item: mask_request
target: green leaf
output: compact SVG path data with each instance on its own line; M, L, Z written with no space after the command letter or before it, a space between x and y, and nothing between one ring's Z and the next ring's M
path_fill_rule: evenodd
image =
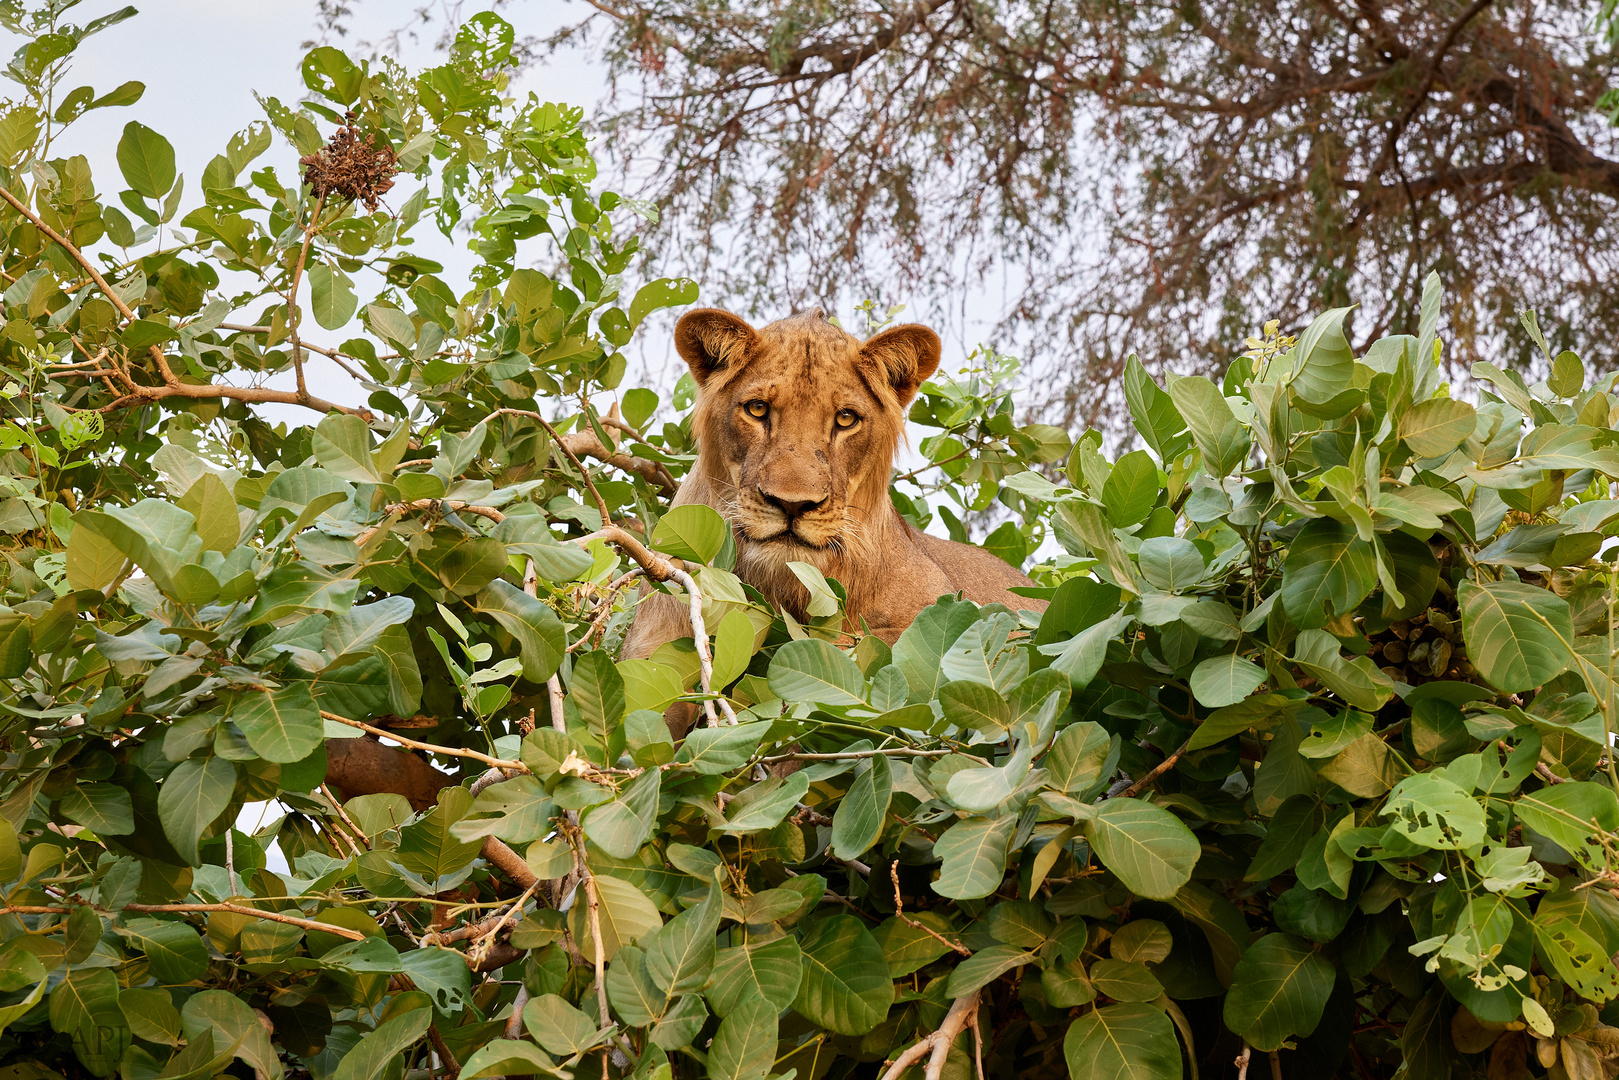
M1546 387L1554 394L1563 398L1574 398L1584 388L1585 374L1584 366L1577 354L1565 349L1553 359Z
M324 741L324 726L308 682L290 682L278 689L262 693L247 691L239 699L231 718L242 731L254 752L267 761L289 763L303 760Z
M450 825L450 834L459 841L469 842L493 835L509 843L522 844L537 840L550 831L556 808L540 781L532 775L521 775L491 785L477 795L466 815Z
M401 1052L421 1040L432 1017L432 1009L420 1008L395 1016L379 1025L344 1055L330 1075L329 1080L377 1080L393 1067Z
M1528 691L1542 686L1571 665L1574 634L1568 602L1549 590L1515 581L1494 582L1481 586L1465 580L1457 589L1465 639L1471 661L1491 684L1504 692Z
M439 792L437 805L421 818L401 828L396 860L401 867L424 878L431 887L442 881L452 879L476 858L481 846L478 840L466 841L457 836L454 826L471 812L475 800L465 788L451 787Z
M778 1011L791 1006L799 991L803 976L801 951L795 938L790 935L767 941L755 938L746 945L719 950L715 955L710 983L704 992L715 1015L727 1016L748 1000L761 999Z
M1396 818L1391 828L1410 842L1432 849L1462 850L1482 844L1485 840L1486 826L1484 807L1467 792L1448 780L1431 774L1423 774L1405 778L1395 786L1384 805L1383 814Z
M892 662L905 676L914 694L925 700L933 698L940 685L949 681L942 668L943 657L966 629L977 620L977 605L949 600L924 608L892 646Z
M1206 570L1203 556L1192 542L1182 537L1152 537L1143 541L1138 554L1141 576L1153 586L1166 592L1181 591L1201 580Z
M771 691L789 703L808 702L832 706L851 706L865 703L865 678L857 664L832 644L818 639L807 638L787 642L778 649L770 664L768 678Z
M1114 466L1102 489L1101 498L1106 507L1109 520L1115 527L1126 528L1144 521L1151 512L1158 499L1160 491L1157 466L1147 452L1138 450L1123 455Z
M360 483L381 483L372 455L369 428L360 417L348 414L333 414L322 420L314 430L311 446L318 461L331 475L348 481Z
M531 999L523 1009L525 1025L533 1037L550 1053L564 1057L582 1053L598 1044L597 1027L585 1015L558 994L544 994Z
M185 921L164 921L153 918L133 919L118 928L121 935L129 939L145 953L153 976L160 983L173 985L188 983L201 977L207 970L209 959L207 949L195 928Z
M755 652L755 629L746 612L732 609L721 621L716 631L713 649L713 667L712 686L717 690L729 685L744 674Z
M937 697L946 721L959 727L979 731L992 738L998 737L1010 729L1012 722L1011 708L1004 698L993 687L977 682L962 680L944 684L938 691Z
M664 922L656 906L639 888L624 879L603 874L595 874L593 880L600 897L599 915L601 926L604 958L610 960L620 948L661 928ZM595 956L595 945L588 921L588 904L583 892L569 912L570 928L582 955L593 960Z
M1080 722L1068 726L1058 733L1042 763L1047 771L1047 785L1068 794L1076 794L1101 779L1113 749L1113 736L1098 723Z
M203 832L209 828L231 803L237 780L237 765L220 758L183 760L164 780L157 798L157 808L164 832L176 851L192 866L199 865L198 842Z
M752 755L771 726L770 721L758 721L728 726L695 729L686 737L676 761L686 764L699 775L715 775L735 769L747 761Z
M106 968L78 968L67 973L63 979L50 993L47 1012L52 1030L70 1037L76 1055L85 1068L100 1077L114 1072L132 1037L128 1023L118 1005L119 987L114 973Z
M1370 592L1377 582L1375 558L1371 546L1359 539L1354 526L1328 518L1318 518L1307 523L1289 546L1284 566L1281 590L1282 604L1288 616L1301 629L1319 628L1336 616L1350 613Z
M1341 326L1351 308L1330 309L1316 317L1300 336L1294 351L1294 363L1291 387L1305 401L1319 404L1328 402L1351 385L1354 368L1354 356Z
M1431 458L1448 455L1473 435L1477 422L1477 415L1473 407L1464 402L1449 398L1434 398L1414 405L1400 418L1398 432L1416 458Z
M1538 916L1532 922L1536 943L1536 951L1545 966L1549 966L1582 997L1599 1003L1612 1001L1619 996L1619 971L1609 958L1605 945L1569 922L1559 920L1543 922Z
M236 546L241 534L239 507L223 480L214 472L206 472L193 483L177 504L195 517L197 534L206 550L230 553Z
M1084 1014L1070 1025L1064 1037L1063 1048L1070 1075L1095 1080L1180 1080L1183 1074L1180 1051L1173 1025L1164 1012L1149 1005L1127 1003L1105 1006Z
M1198 664L1190 676L1189 685L1198 702L1209 709L1233 705L1244 699L1266 681L1268 676L1263 668L1246 659L1240 653L1207 658Z
M116 785L103 783L82 783L62 795L59 804L60 811L72 821L102 835L111 836L126 835L133 832L135 826L132 802L129 793Z
M565 630L552 608L502 579L496 577L475 597L474 609L490 616L518 640L525 679L536 684L544 683L558 668L566 650Z
M342 270L322 262L309 267L308 274L311 291L311 310L317 323L325 330L339 330L353 318L357 308L357 299L352 281Z
M1172 379L1168 392L1175 406L1190 428L1195 442L1211 475L1217 478L1225 476L1238 467L1247 456L1250 446L1249 432L1236 417L1221 390L1203 375Z
M621 725L627 709L624 680L608 655L603 652L587 652L575 661L569 695L589 729L604 740Z
M1271 693L1246 699L1212 712L1199 726L1188 741L1188 751L1210 747L1248 729L1266 729L1276 724L1280 718L1290 715L1303 707L1303 700Z
M722 831L733 833L757 832L773 828L780 824L805 796L808 790L809 776L801 770L784 779L774 777L752 785L730 804L728 817L725 822L714 827Z
M1368 733L1357 738L1319 770L1320 777L1336 784L1352 794L1365 798L1373 798L1385 794L1406 775L1407 771L1385 742L1375 734Z
M1184 440L1175 438L1187 429L1186 421L1180 414L1170 396L1154 382L1137 356L1132 353L1127 359L1123 381L1125 396L1134 425L1144 441L1161 462L1167 462Z
M415 611L415 602L407 596L390 596L376 602L356 607L330 617L322 634L322 650L334 661L345 656L356 657L369 653L381 640L387 629L409 623Z
M463 1062L459 1080L481 1080L481 1078L511 1075L544 1075L554 1068L554 1060L533 1043L496 1038L482 1046Z
M1551 840L1574 856L1582 865L1600 872L1608 869L1604 851L1598 833L1619 832L1619 799L1608 787L1592 782L1576 782L1553 785L1520 797L1513 804L1516 815L1524 825Z
M957 964L950 973L945 993L947 997L953 999L969 995L998 978L1006 972L1034 961L1035 954L1011 945L992 945L979 951Z
M802 939L803 979L793 1007L811 1023L839 1034L857 1036L873 1030L885 1018L893 998L893 986L881 948L866 927L852 915L840 914L817 919Z
M999 886L1005 874L1008 849L1017 820L1009 816L993 819L979 817L962 820L950 827L934 844L934 855L943 860L939 877L931 886L938 895L953 899L975 899L991 895Z
M1188 881L1201 853L1201 846L1196 836L1172 813L1144 800L1129 798L1112 798L1101 803L1091 818L1084 822L1086 838L1101 862L1133 893L1151 899L1171 899Z
M631 781L616 799L593 807L580 819L586 837L610 856L617 859L630 859L649 838L657 822L662 770L654 768L645 771Z
M1288 934L1269 933L1250 945L1236 965L1234 980L1226 998L1223 1015L1226 1026L1243 1037L1255 1049L1266 1052L1279 1048L1289 1038L1309 1035L1318 1025L1335 980L1335 967L1307 943Z
M65 557L65 570L69 585L76 590L92 589L103 590L117 581L131 561L118 544L88 528L75 528L68 542Z
M673 507L661 518L653 532L652 547L673 557L708 565L722 550L730 531L723 517L713 508L705 504L694 503Z
M709 1051L708 1074L710 1080L763 1080L775 1064L778 1029L777 1008L762 999L749 997L720 1022Z
M160 199L173 187L176 178L175 155L172 145L159 133L137 122L130 122L125 128L117 148L116 157L125 180L134 191L147 198Z
M832 828L831 847L834 856L841 859L856 859L869 850L882 834L892 793L892 772L886 757L879 756L870 759L868 766L858 774L834 812Z
M1119 1001L1136 1002L1157 1001L1165 992L1164 987L1142 962L1131 961L1117 958L1096 960L1090 968L1089 978L1097 992Z
M660 988L670 995L700 990L709 980L716 953L716 939L722 912L722 895L717 884L711 884L708 894L702 901L678 915L642 942L646 956L646 970Z
M649 313L666 307L688 305L698 300L698 284L690 278L664 278L648 282L638 290L627 312L631 328L637 327Z
M8 1005L0 1006L0 1033L4 1032L10 1023L27 1014L43 999L49 974L43 964L31 954L14 948L4 959L11 969L7 972L11 984L6 987L7 995L31 986L31 990L20 1000Z

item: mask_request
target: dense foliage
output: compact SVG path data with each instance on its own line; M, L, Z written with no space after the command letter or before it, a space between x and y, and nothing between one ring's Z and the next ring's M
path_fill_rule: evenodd
M74 47L100 25L67 26L62 5L9 19L33 37L9 69L26 91L0 115L4 249L4 590L0 597L0 1069L18 1080L64 1077L404 1080L545 1074L756 1080L905 1074L1165 1078L1242 1066L1301 1075L1611 1078L1619 1052L1608 1003L1619 994L1613 655L1614 564L1599 557L1619 522L1619 397L1571 352L1547 353L1542 383L1481 362L1478 406L1448 396L1438 278L1424 283L1418 327L1354 353L1334 309L1291 338L1271 324L1223 377L1154 380L1132 359L1122 385L1143 448L1106 460L1099 436L1013 422L1012 361L990 353L925 388L912 413L930 469L895 478L895 506L965 537L964 516L993 508L1007 519L983 542L1011 562L1060 547L1034 574L1043 617L943 597L892 645L842 631L840 586L801 567L814 599L803 623L772 610L733 573L734 541L715 511L666 501L690 461L689 390L618 389L624 345L650 310L694 299L690 282L625 285L627 204L600 189L573 111L503 97L513 33L492 16L470 21L444 65L416 75L318 48L303 65L309 102L277 103L210 164L190 205L162 135L131 122L118 146L119 204L98 195L85 158L50 158L47 147L82 110L136 101L140 89L60 91ZM638 661L614 653L643 585L690 599L696 635ZM479 258L459 288L408 242L429 217ZM368 408L314 399L301 378L312 353L350 365ZM671 734L662 712L679 699L718 706L692 731ZM265 404L301 409L310 422L264 420ZM246 384L291 370L297 390ZM312 345L311 323L348 341Z

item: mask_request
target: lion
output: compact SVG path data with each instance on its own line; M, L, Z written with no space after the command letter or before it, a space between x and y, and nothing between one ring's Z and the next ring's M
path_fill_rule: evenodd
M888 492L895 452L904 434L905 411L920 386L939 367L942 346L937 333L913 323L884 330L862 343L814 308L756 329L737 316L714 308L690 311L675 326L675 345L699 388L692 426L699 439L698 459L673 500L674 505L705 503L720 512L732 528L737 550L736 574L772 602L803 620L810 595L787 564L806 562L845 586L847 633L870 632L891 645L923 609L949 593L980 603L1043 611L1045 604L1008 591L1032 581L984 549L931 536L910 526L893 507ZM622 651L624 658L645 658L662 644L691 634L686 605L656 592L639 605Z

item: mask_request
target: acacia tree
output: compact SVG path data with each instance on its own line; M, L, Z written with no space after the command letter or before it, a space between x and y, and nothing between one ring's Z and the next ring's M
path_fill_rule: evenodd
M576 111L507 96L515 33L487 13L460 28L446 63L415 74L316 48L301 67L309 98L232 138L187 204L168 141L134 121L119 140L117 206L82 158L49 156L80 112L136 101L140 88L62 90L77 44L126 15L70 26L61 2L7 18L29 38L10 68L26 91L1 112L0 478L0 1071L18 1080L117 1075L122 1080L477 1080L498 1076L738 1080L1099 1075L1161 1080L1233 1069L1320 1076L1598 1080L1619 1072L1619 772L1614 765L1616 564L1595 556L1619 529L1619 389L1525 323L1550 377L1536 384L1482 362L1476 407L1447 392L1438 278L1425 279L1417 325L1355 351L1336 308L1290 339L1273 324L1223 376L1154 379L1132 358L1121 389L1144 448L1108 461L1097 436L1013 422L1015 361L980 352L966 377L929 382L912 410L930 467L894 478L894 503L918 524L999 502L1014 515L985 544L1013 564L1050 536L1063 553L1031 569L1044 616L942 597L891 645L844 626L842 585L795 563L810 597L805 620L775 610L735 575L735 538L715 510L666 500L692 459L688 383L657 425L658 394L619 387L622 349L650 310L694 299L690 282L622 283L634 250L622 200L598 187ZM615 656L641 585L684 600L693 634L637 661ZM479 256L453 288L428 253L428 218ZM306 387L312 354L352 368L353 390L321 402ZM677 741L662 714L679 700L704 719ZM271 403L308 416L272 427L258 412Z
M1123 419L1116 379L1132 349L1157 370L1220 371L1260 311L1300 328L1316 308L1362 302L1351 335L1363 345L1410 321L1419 278L1434 266L1455 282L1456 361L1506 357L1527 366L1536 354L1510 316L1527 303L1608 340L1616 328L1614 209L1619 198L1619 136L1598 106L1614 67L1613 41L1592 31L1597 6L1581 0L1543 4L1207 0L1121 4L1079 0L1039 5L970 1L696 4L678 0L592 0L593 18L556 36L606 54L619 96L602 117L621 167L661 203L669 226L658 253L735 304L773 311L791 303L915 293L944 318L956 313L963 288L982 283L991 296L1010 280L1004 330L1052 375L1046 418L1065 423Z

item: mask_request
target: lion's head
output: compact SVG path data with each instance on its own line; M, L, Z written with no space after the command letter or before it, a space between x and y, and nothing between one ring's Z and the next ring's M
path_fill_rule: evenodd
M738 539L741 570L751 581L778 571L791 561L807 561L852 587L860 571L873 568L882 530L893 526L887 492L894 453L903 434L905 410L920 384L938 367L942 346L935 332L915 324L887 329L864 343L827 321L819 307L756 329L735 315L712 309L690 311L677 324L674 342L700 388L693 426L700 438L707 499L728 518Z

